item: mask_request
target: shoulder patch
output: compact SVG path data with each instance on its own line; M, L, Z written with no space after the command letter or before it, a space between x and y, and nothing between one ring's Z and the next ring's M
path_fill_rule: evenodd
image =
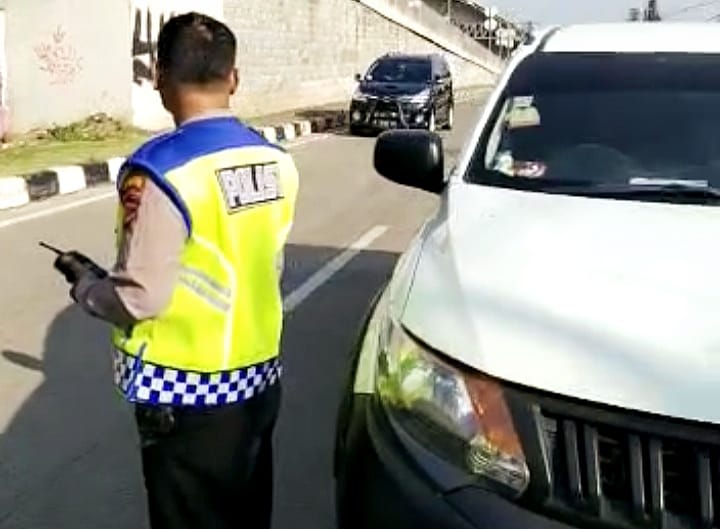
M137 217L137 213L146 184L146 176L139 173L130 173L123 181L120 190L120 200L123 211L123 223L126 228L130 227L135 221Z
M233 213L246 208L279 200L283 198L279 174L279 163L271 162L236 166L227 168L216 171L218 182L223 194L228 212Z

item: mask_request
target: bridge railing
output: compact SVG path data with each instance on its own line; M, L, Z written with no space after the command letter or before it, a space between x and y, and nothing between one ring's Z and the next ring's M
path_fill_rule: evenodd
M524 40L531 27L515 23L493 11L483 3L473 0L422 0L422 2L446 18L451 23L492 53L502 59L507 59Z

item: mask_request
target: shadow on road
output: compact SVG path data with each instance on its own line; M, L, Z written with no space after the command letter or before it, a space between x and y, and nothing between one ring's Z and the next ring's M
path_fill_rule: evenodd
M17 366L42 372L44 380L19 410L10 425L0 436L0 523L2 529L99 527L114 529L142 527L144 506L140 480L137 474L139 463L134 447L136 442L127 410L116 397L110 384L111 366L105 326L91 320L74 306L59 313L48 328L42 361L18 351L3 351L1 361L11 362Z
M44 380L21 407L7 429L0 434L0 529L74 529L78 528L137 529L147 528L137 441L129 407L118 398L113 389L108 327L71 306L60 312L48 327L42 361L18 351L3 351L0 362L9 362L19 368L42 372ZM333 527L332 454L335 415L351 347L361 319L372 297L389 275L398 255L385 252L365 251L286 318L283 350L285 367L283 412L277 429L275 529L310 527L317 529ZM295 289L323 263L337 253L339 249L289 245L284 291Z
M332 476L335 419L352 347L362 320L373 297L389 277L398 255L390 252L367 251L360 254L327 285L319 290L293 313L287 316L284 338L285 371L284 380L285 391L281 418L277 431L277 453L275 529L295 529L300 528L329 529L334 527L334 498ZM318 249L292 248L290 254L300 251L300 262L306 261Z

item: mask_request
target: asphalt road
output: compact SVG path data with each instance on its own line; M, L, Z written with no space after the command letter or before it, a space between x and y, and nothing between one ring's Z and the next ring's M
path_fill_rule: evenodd
M37 246L39 239L82 251L105 263L111 263L114 205L111 186L80 196L63 197L16 211L0 213L0 245L2 260L0 287L0 529L142 529L147 527L136 436L129 409L113 392L107 327L72 308L65 285L51 267L52 257ZM374 139L336 134L304 138L291 148L302 178L296 222L287 251L284 292L290 295L284 338L284 402L277 431L275 528L282 529L334 527L332 464L334 421L348 354L369 300L390 274L398 256L425 217L437 204L433 196L384 181L371 168ZM479 103L458 107L455 131L445 134L448 165L452 163L480 107Z

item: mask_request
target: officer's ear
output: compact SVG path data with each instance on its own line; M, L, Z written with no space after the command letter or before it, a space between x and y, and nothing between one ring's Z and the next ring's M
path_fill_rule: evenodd
M230 94L233 95L235 94L238 88L239 84L239 75L238 70L237 68L233 68L230 79Z

